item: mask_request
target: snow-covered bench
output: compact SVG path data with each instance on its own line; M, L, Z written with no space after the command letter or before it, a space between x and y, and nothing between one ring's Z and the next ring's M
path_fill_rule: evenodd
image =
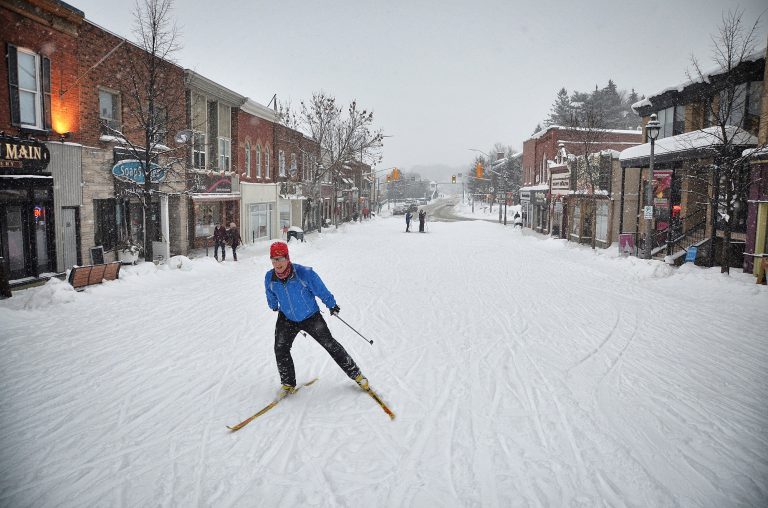
M81 290L90 285L99 284L106 280L114 280L119 278L119 274L121 263L119 261L110 263L81 266L74 266L71 270L67 281L77 290Z

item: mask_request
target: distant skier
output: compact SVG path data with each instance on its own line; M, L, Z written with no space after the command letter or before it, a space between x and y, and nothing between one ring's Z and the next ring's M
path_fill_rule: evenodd
M425 227L426 213L422 208L419 212L418 216L419 220L419 232L425 233Z
M268 306L278 314L275 330L275 339L274 348L277 366L282 385L278 393L278 398L282 398L296 390L296 379L294 365L290 351L296 335L301 331L308 333L327 351L340 368L364 390L369 388L368 380L363 376L358 366L341 344L334 339L321 313L315 298L319 298L330 310L332 316L341 311L334 298L319 276L312 268L292 263L289 258L288 245L282 242L274 242L270 248L270 256L273 268L265 274L265 289Z
M406 225L406 232L409 232L410 223L412 218L412 215L410 211L406 211L405 217Z

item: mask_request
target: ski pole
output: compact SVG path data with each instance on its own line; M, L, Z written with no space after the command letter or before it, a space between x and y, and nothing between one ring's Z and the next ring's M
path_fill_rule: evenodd
M373 340L370 340L365 337L361 334L354 328L345 321L336 313L337 314L332 314L336 317L348 327L352 330L364 340L370 344L371 345L373 345Z

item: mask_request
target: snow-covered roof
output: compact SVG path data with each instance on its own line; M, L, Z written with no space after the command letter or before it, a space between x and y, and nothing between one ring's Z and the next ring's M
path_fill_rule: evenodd
M654 155L659 157L671 154L705 149L723 144L719 127L717 126L660 139L655 142ZM757 138L741 128L733 126L725 126L726 133L729 143L740 146L757 145ZM650 157L650 142L627 149L621 152L619 158L621 162Z
M682 92L686 87L699 83L709 83L712 77L726 73L727 69L721 65L719 65L701 73L702 75L689 80L674 86L667 87L631 105L631 108L636 112L640 108L652 105L651 98L660 96L670 91ZM762 58L764 59L766 54L765 50L760 50L745 57L738 63L754 62Z
M529 186L522 187L518 190L523 191L538 191L549 190L549 184L539 184L541 185Z
M549 132L553 130L580 131L590 130L590 129L579 127L571 127L555 125L552 125L532 135L528 140L534 139L538 139L545 135ZM601 129L601 131L606 133L625 134L637 134L641 131L635 130L613 129Z

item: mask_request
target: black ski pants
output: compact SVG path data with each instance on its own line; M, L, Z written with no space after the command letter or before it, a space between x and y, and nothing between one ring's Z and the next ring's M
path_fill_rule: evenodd
M296 386L296 379L294 365L290 351L296 335L302 330L310 335L322 346L345 373L349 378L354 379L361 373L357 365L341 344L334 339L327 325L320 312L314 314L305 320L297 322L289 320L283 313L279 312L276 324L274 349L278 371L283 385Z

